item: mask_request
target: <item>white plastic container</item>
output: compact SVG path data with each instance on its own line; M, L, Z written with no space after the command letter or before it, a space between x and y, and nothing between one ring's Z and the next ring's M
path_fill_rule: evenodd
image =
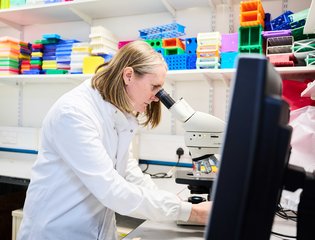
M20 209L12 211L12 240L16 240L17 234L23 217L23 213L22 209Z

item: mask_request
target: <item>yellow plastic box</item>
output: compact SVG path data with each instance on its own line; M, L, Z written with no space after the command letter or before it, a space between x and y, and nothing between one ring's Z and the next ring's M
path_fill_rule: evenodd
M99 56L88 56L83 59L83 74L94 74L97 67L102 64L104 63L104 58Z

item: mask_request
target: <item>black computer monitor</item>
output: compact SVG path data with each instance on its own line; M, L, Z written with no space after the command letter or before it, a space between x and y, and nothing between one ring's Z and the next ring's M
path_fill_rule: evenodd
M207 240L269 240L274 217L283 187L284 174L287 167L290 147L290 141L292 129L288 124L289 118L289 105L281 98L282 86L282 81L279 75L265 57L261 55L244 55L239 57L236 74L232 82L229 114L221 156L218 175L211 194L213 201L213 207L206 230L205 236Z

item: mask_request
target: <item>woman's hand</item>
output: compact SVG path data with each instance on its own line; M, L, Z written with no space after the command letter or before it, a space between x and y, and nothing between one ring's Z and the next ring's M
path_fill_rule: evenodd
M196 204L192 204L192 209L188 222L193 223L204 225L208 224L208 220L212 205L212 202L206 201L207 202L203 202Z

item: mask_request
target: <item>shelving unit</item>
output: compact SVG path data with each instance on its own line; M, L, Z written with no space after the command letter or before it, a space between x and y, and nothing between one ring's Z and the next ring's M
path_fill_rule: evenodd
M199 70L178 70L168 71L166 78L166 81L170 81L170 83L186 81L203 81L207 80L208 82L215 81L224 81L228 86L235 73L236 69L201 69ZM78 84L86 79L91 78L94 74L57 74L55 75L16 75L0 76L0 83L6 84L15 83L40 83L38 84L47 83L68 83L70 82ZM303 79L315 79L315 67L279 67L275 69L279 72L283 80L284 79L296 80Z
M136 15L162 13L169 12L172 17L176 18L177 11L193 7L208 8L214 16L210 25L214 26L215 18L215 8L223 4L231 5L238 4L241 0L149 0L134 0L131 4L127 4L123 1L111 0L72 0L74 1L32 5L25 5L21 7L0 10L0 22L19 30L23 33L26 26L38 24L48 24L69 22L76 21L84 21L89 24L92 25L95 20L107 18L132 16ZM173 85L177 82L180 86L182 82L205 81L209 83L209 90L214 91L217 86L212 83L220 81L223 82L229 93L229 87L235 73L235 69L202 69L198 70L187 70L169 71L165 80ZM69 83L74 86L93 76L84 74L76 75L66 74L64 75L22 75L0 76L0 85L7 84L13 84L18 85L21 93L23 93L23 86L31 84L58 84ZM305 79L315 79L315 67L280 67L276 69L280 74L283 79L290 79L294 80ZM219 96L212 92L208 95L209 101L209 109L212 109L213 99ZM23 101L19 101L19 108L22 109L23 105ZM281 0L263 0L267 2L278 1ZM227 102L228 97L224 100Z
M156 13L168 11L174 16L177 10L186 9L192 7L207 7L212 8L219 4L225 3L228 4L240 2L237 0L230 1L212 0L201 0L197 1L193 0L182 1L176 0L134 0L132 4L125 4L120 1L88 0L75 0L67 2L61 2L46 4L28 5L7 9L0 10L0 22L4 23L10 26L22 31L24 26L42 23L40 24L57 23L75 21L83 21L92 24L93 20L108 17L116 17ZM225 81L228 85L230 80L235 72L233 69L207 69L205 70L189 70L169 71L167 78L170 81L186 81L187 79L196 80L202 80L206 79L207 81L218 80ZM40 82L44 81L48 83L54 82L81 81L90 76L81 75L77 76L73 75L49 76L48 75L32 76L0 76L0 82L12 81L27 82ZM307 67L284 67L276 69L284 79L292 79L315 78L315 68Z

